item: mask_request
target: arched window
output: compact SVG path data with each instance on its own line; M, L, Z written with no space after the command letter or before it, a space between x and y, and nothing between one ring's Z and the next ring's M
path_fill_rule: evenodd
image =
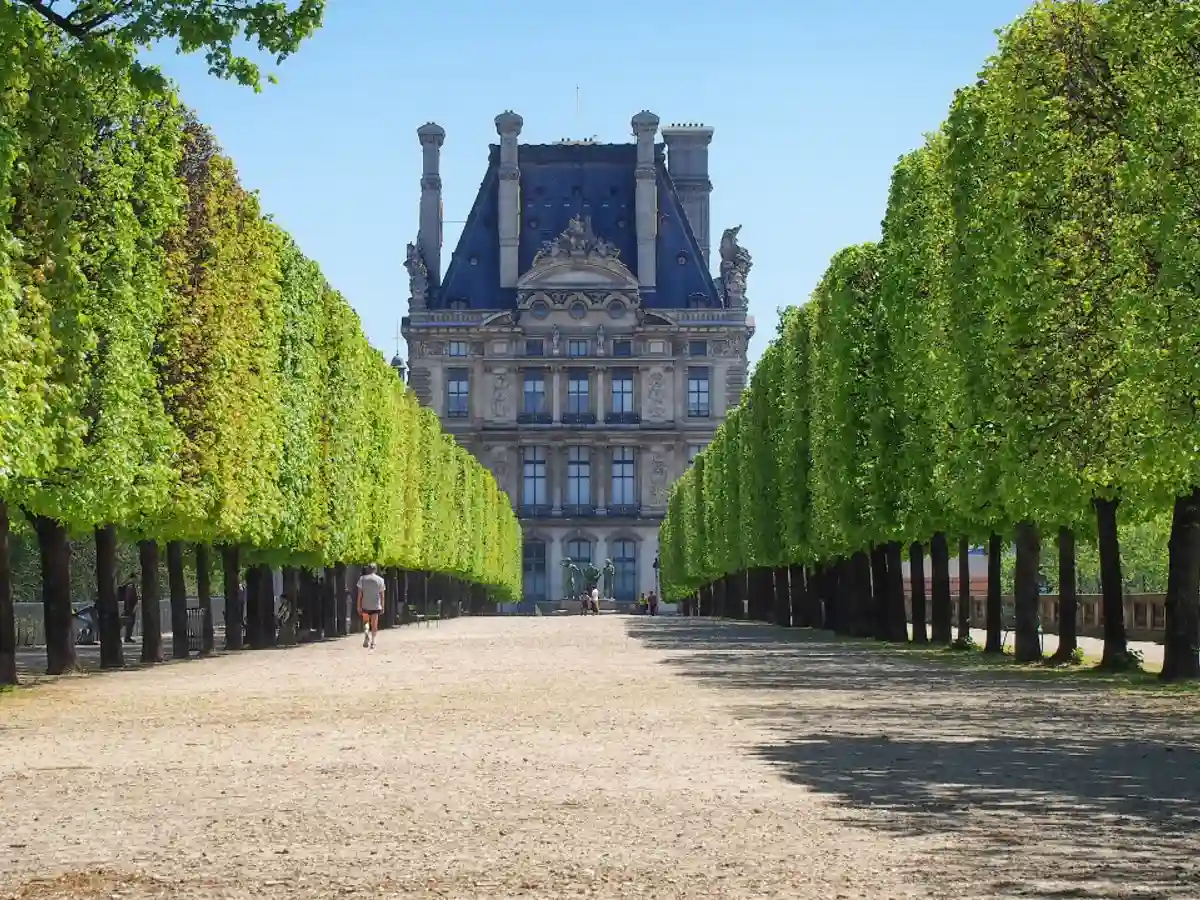
M548 597L547 572L546 563L547 558L546 545L542 540L527 540L523 547L523 595L526 600L539 601L546 601Z
M612 559L615 570L613 590L614 599L621 601L632 601L637 598L638 590L636 547L636 541L624 539L615 541L611 544Z
M587 565L592 563L592 546L590 541L581 538L569 540L566 545L566 555L573 562L581 566Z

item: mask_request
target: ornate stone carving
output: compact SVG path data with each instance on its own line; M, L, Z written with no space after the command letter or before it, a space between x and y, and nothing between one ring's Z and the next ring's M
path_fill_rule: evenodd
M405 267L409 274L410 286L410 309L427 309L428 275L428 269L418 246L414 243L408 243Z
M716 340L711 342L709 348L709 354L718 357L735 357L745 354L745 339L736 336L729 339Z
M493 404L493 414L495 418L500 419L507 418L508 412L509 388L509 379L506 371L497 371L494 377Z
M444 343L437 341L426 341L418 344L416 355L423 357L435 357L442 356L444 352Z
M605 356L605 330L603 324L598 326L596 334L596 355L600 357Z
M751 254L736 241L742 225L724 230L720 244L720 273L722 297L726 306L732 308L744 308L746 304L746 287L749 272L752 266Z
M619 255L619 251L614 244L595 235L590 217L575 216L570 220L566 229L556 239L546 242L535 256L532 264L535 268L546 261L568 259L585 259L591 257L598 257L604 259L616 259Z
M508 477L508 462L505 455L501 454L495 457L491 468L495 481L500 488L504 490Z
M649 417L653 419L665 418L666 412L665 380L662 373L656 372L649 377L647 396L647 412Z
M560 354L561 346L561 333L557 324L555 324L552 329L551 336L551 353L556 356Z
M668 473L666 461L660 454L656 453L651 457L651 468L649 481L650 491L650 504L656 506L662 506L667 503L668 481Z

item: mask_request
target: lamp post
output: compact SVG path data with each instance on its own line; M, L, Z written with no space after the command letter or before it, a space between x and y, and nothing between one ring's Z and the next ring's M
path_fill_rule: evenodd
M656 598L659 594L659 571L660 565L657 553L653 563L655 579L655 592Z

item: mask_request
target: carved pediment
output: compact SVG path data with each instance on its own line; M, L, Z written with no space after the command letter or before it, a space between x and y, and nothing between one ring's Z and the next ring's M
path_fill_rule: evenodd
M566 230L554 240L547 242L537 253L529 270L518 279L518 290L542 289L637 290L637 280L619 258L619 251L612 243L596 235L592 228L591 219L577 216L570 221Z
M512 311L502 311L487 315L481 322L481 327L495 327L499 328L506 327L511 327L515 325L514 317Z

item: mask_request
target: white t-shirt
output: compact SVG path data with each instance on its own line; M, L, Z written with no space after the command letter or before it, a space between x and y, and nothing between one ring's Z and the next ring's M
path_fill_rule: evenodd
M599 591L597 588L593 588L591 592L591 599L594 601L598 601L599 597Z
M384 579L377 574L366 574L361 577L357 584L358 588L362 593L362 611L367 612L382 611L383 605L382 599L386 586Z

